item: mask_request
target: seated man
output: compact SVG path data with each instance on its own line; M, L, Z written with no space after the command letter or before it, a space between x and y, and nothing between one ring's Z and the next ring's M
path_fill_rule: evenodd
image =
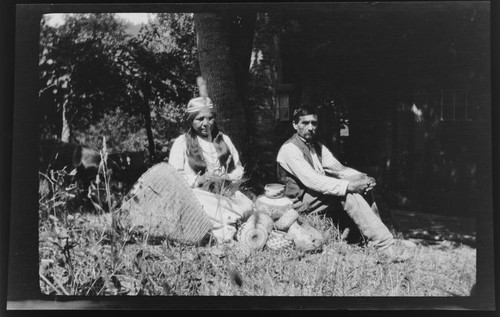
M340 204L347 215L354 223L362 234L367 238L368 242L384 253L391 255L394 239L391 233L381 220L377 212L372 209L364 197L375 185L375 179L341 164L325 146L316 140L316 132L318 124L317 113L311 108L304 107L295 110L293 117L293 126L296 132L292 137L281 146L277 156L277 177L285 186L285 195L298 201L298 205L305 206L308 213L319 213L336 204Z

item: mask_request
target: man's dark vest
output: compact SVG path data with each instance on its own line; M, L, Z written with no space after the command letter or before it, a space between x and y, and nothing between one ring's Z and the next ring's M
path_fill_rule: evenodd
M296 197L301 198L307 188L296 176L292 174L287 171L277 162L277 175L279 182L285 185L285 195L288 197ZM307 162L314 168L312 157L308 145L297 135L299 134L295 134L283 144L291 143L297 146L301 151L303 153L304 159ZM314 147L321 163L322 160L322 154L321 150L322 146L319 142L313 142L312 144Z

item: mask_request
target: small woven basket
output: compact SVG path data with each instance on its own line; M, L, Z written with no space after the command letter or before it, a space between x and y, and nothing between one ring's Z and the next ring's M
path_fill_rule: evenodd
M322 234L318 230L307 224L300 225L298 222L294 222L290 227L287 233L292 236L295 247L299 250L304 251L313 251L318 250L322 248L323 241Z
M250 222L246 222L241 225L236 235L237 240L243 245L252 250L260 249L264 247L268 238L268 229L261 224L257 223L257 224Z
M283 231L287 231L290 227L299 217L299 213L294 209L290 209L284 213L274 224L274 227L279 230Z
M293 204L292 200L286 197L276 198L270 198L264 195L260 195L256 200L254 204L257 211L263 213L268 214L274 220L278 219L289 209L293 208Z
M276 183L272 183L265 185L264 190L265 191L264 193L266 197L274 199L276 198L280 198L284 196L285 188L286 187L282 184Z
M273 250L279 250L288 248L292 247L293 243L293 239L287 236L287 233L280 231L274 230L270 232L268 239L266 243L266 247Z
M254 226L258 224L259 224L263 226L269 232L273 229L274 223L274 222L270 216L266 214L262 213L255 213L247 219L246 223L250 223L248 224Z

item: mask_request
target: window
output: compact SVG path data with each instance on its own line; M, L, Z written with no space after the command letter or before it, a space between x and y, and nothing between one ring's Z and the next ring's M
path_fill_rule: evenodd
M293 90L294 86L291 84L278 84L276 87L277 96L276 113L276 120L281 121L290 121L290 104L291 94Z
M277 117L279 121L289 121L290 119L290 113L289 115L290 110L289 99L289 95L285 93L279 93L278 96L277 113L276 117Z

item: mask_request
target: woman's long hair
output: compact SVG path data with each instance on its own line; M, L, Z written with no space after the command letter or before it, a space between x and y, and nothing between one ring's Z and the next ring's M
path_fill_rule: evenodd
M189 113L188 120L190 126L189 130L185 134L187 149L187 153L188 163L193 170L201 175L205 174L207 167L207 165L203 157L203 153L198 141L196 131L192 128L192 123L199 112ZM235 167L233 158L229 160L230 152L229 148L223 138L223 134L219 130L215 122L212 129L212 141L217 152L219 161L221 166L227 167L226 172L230 173Z

